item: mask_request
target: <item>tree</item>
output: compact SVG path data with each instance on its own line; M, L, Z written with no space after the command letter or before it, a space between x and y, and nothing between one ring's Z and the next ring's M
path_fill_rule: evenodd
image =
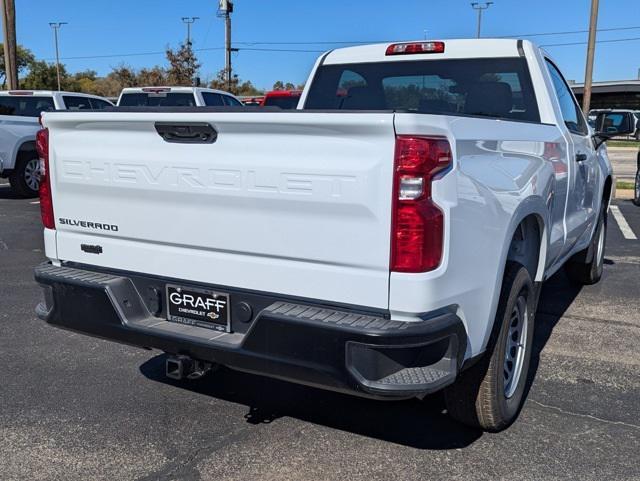
M16 66L18 74L19 75L30 67L35 61L35 57L31 51L19 45L17 47L17 64ZM6 85L6 71L4 53L4 47L2 43L0 43L0 78L2 81L2 85L4 89Z
M175 85L192 86L193 82L200 65L190 44L182 44L177 51L167 47L166 55L170 65L167 71L169 83Z
M31 65L27 75L21 83L23 88L33 90L57 90L57 82L56 65L45 61L34 61ZM60 64L60 75L63 85L65 84L69 76L64 65Z
M85 92L107 97L113 97L118 96L123 88L138 86L138 80L136 71L131 67L121 63L118 67L112 67L112 71L105 77L101 78L96 78L90 86L90 89Z
M140 86L160 86L169 84L167 76L168 77L166 69L159 66L155 66L151 68L143 68L138 72L137 77L137 84Z
M134 69L124 64L121 64L117 67L113 68L112 72L108 74L107 78L110 78L121 86L120 88L133 87L137 86L137 75Z
M273 85L272 91L273 90L277 91L282 90L301 90L304 88L304 84L301 84L296 86L294 83L290 82L286 82L286 83L280 80L277 80Z
M234 75L232 79L230 89L227 83L225 70L223 69L217 73L216 77L209 85L210 88L227 91L235 95L246 96L251 96L262 95L263 91L254 86L251 81L241 81L237 75Z
M210 88L219 90L228 91L235 95L238 91L239 79L237 75L234 75L231 80L231 86L228 85L226 78L226 71L222 68L217 74L215 79L210 82Z
M254 86L251 81L245 81L239 85L237 91L232 93L236 95L247 96L254 96L263 94L263 92L259 89Z
M88 93L95 93L95 85L97 78L97 72L92 70L86 70L84 71L77 72L71 77L67 78L62 82L64 89L68 91Z

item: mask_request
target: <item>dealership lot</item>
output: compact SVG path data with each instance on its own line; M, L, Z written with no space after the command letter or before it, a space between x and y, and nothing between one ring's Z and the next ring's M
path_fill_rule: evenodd
M609 147L608 149L609 157L611 161L618 180L632 181L635 177L638 166L637 161L638 151L638 147Z
M629 480L639 479L640 425L637 415L640 410L640 240L625 237L613 215L609 217L608 242L604 279L600 284L577 290L559 273L545 285L538 314L534 358L534 380L524 411L515 425L501 434L483 434L457 425L442 413L443 403L439 395L420 401L387 403L364 400L222 369L197 382L171 382L163 376L164 358L160 353L135 349L55 329L36 319L33 311L41 292L32 279L32 268L44 259L37 201L14 198L6 184L0 184L0 440L0 479L135 479L308 480L353 479L536 479ZM640 236L640 210L627 201L616 201L616 205L635 237Z

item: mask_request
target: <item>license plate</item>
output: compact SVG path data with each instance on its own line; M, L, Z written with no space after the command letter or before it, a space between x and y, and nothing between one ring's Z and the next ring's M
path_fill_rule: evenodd
M230 332L229 299L229 295L209 290L193 288L186 288L174 285L167 285L166 289L167 309L167 320L174 322L226 332Z

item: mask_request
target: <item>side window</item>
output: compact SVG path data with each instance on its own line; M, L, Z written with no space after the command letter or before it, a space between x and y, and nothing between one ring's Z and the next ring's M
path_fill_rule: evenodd
M222 95L225 105L235 107L239 106L243 106L243 104L232 97L227 95Z
M75 96L63 96L63 99L66 109L71 110L88 110L92 109L89 98L85 97Z
M94 110L100 110L111 107L113 106L110 103L103 100L92 98L90 98L90 102Z
M202 96L205 104L207 106L224 106L224 103L221 95L216 93L208 92L202 92Z
M574 98L569 87L559 71L548 59L546 62L551 76L556 94L558 98L563 119L569 131L579 135L586 135L588 130L581 110Z

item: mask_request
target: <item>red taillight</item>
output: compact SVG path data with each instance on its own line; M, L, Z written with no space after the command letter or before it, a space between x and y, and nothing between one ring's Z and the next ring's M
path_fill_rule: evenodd
M444 226L444 214L431 198L431 183L434 175L448 167L452 161L450 145L446 139L437 137L397 136L395 154L394 187L391 255L391 270L398 272L425 272L435 269L440 264L443 250Z
M399 55L421 54L432 53L444 53L445 50L445 46L444 42L436 41L437 42L430 41L428 42L421 42L405 43L393 44L388 47L386 51L386 56Z
M49 130L45 128L38 131L36 135L36 147L40 160L40 179L39 190L41 214L43 226L48 229L55 229L55 221L53 207L49 169Z
M162 87L144 87L146 88L142 88L142 92L149 93L161 93L170 92L172 88Z

